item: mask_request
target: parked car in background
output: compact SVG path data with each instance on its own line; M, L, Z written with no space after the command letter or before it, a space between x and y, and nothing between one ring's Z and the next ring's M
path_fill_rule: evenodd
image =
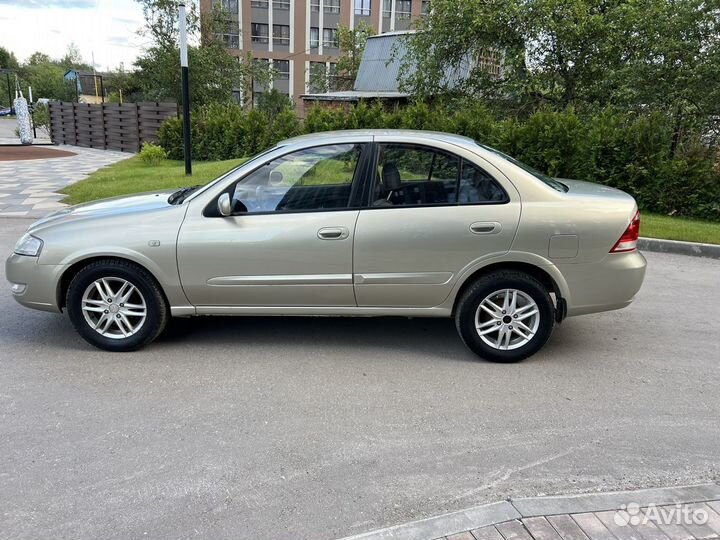
M311 134L284 141L205 186L104 200L58 211L30 226L5 264L15 300L29 307L56 312L66 311L79 334L95 346L112 351L130 351L148 344L158 336L171 316L220 315L299 315L453 317L464 344L484 359L502 362L518 361L538 351L565 317L622 308L629 305L642 283L647 262L637 250L640 216L632 196L604 185L552 179L491 148L456 135L415 131L370 130Z
M9 107L0 107L0 117L9 116L14 114L14 111Z

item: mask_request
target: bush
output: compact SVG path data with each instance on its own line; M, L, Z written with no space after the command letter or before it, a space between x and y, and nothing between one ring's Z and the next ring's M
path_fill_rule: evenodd
M162 147L149 142L145 142L139 154L140 159L146 164L153 165L167 158L167 153Z
M643 114L608 109L597 112L581 113L571 109L560 111L542 108L523 118L497 118L478 100L465 99L453 102L413 103L388 110L378 103L332 108L316 106L310 110L302 125L287 103L275 97L260 108L246 111L234 104L213 105L199 109L192 116L193 157L199 160L218 160L252 155L296 134L344 129L383 128L421 129L456 133L495 147L552 176L578 179L606 184L627 191L636 198L640 207L657 213L682 215L720 221L720 173L715 160L716 149L703 146L700 132L676 135L672 117L659 112ZM175 118L164 122L158 134L160 143L172 159L183 159L182 120Z

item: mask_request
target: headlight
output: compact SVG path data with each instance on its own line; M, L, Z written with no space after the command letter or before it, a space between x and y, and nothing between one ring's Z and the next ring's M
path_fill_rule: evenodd
M15 253L21 255L35 257L39 255L43 245L43 241L29 234L25 234L16 244L14 250Z

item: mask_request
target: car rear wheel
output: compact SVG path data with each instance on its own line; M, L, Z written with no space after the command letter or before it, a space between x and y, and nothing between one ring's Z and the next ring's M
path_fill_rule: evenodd
M489 361L506 363L519 361L532 355L542 348L551 335L554 324L554 305L546 288L535 278L525 273L514 271L498 271L481 277L466 290L458 304L455 316L457 329L467 347L481 357Z
M117 260L102 260L91 263L80 270L73 278L67 290L66 305L69 316L76 330L86 341L100 349L119 352L136 350L151 342L161 333L167 322L168 310L164 297L156 281L147 271L131 263Z

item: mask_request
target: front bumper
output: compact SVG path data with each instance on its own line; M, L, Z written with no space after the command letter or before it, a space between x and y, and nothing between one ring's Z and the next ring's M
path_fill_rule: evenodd
M24 289L12 292L12 296L22 305L35 309L52 312L61 312L58 302L58 285L65 265L42 265L38 263L38 257L32 257L13 254L8 257L5 264L6 278L11 284L25 285Z
M600 263L580 264L558 264L559 268L566 280L570 294L568 300L568 316L580 315L624 308L630 304L639 290L643 282L647 263L643 255L638 251L624 253L609 253Z

